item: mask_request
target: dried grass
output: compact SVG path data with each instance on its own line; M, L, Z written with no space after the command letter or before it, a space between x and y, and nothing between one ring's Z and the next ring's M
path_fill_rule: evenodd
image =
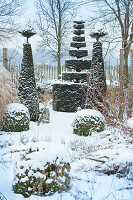
M123 84L122 86L121 84L117 86L113 84L113 83L110 79L110 85L107 86L107 90L106 95L101 92L100 93L99 87L98 89L96 84L95 89L93 93L92 92L93 100L94 101L88 102L90 104L91 108L102 111L105 117L106 121L109 126L119 127L126 132L130 132L126 126L126 122L129 117L129 112L131 116L133 112L133 108L131 105L129 108L129 103L128 88L125 88ZM95 91L98 91L96 94Z
M10 74L4 67L0 66L0 121L1 121L5 112L6 106L6 105L10 103L18 101L17 100L17 92L15 88L14 84L11 80L11 78Z

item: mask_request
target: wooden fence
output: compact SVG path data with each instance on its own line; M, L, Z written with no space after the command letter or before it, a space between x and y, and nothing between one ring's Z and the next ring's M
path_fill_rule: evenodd
M45 82L49 80L58 79L57 71L57 67L56 66L44 65L35 65L34 69L35 73L36 82ZM106 79L109 80L115 81L119 81L119 66L105 66ZM8 66L9 71L11 76L11 80L16 84L17 87L18 83L19 76L21 69L21 65L15 65L13 66ZM64 66L61 67L61 72L73 72L76 70L69 69Z

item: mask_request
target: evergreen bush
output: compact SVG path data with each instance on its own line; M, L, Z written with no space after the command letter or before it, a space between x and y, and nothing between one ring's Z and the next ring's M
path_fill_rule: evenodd
M52 146L46 150L45 147L45 143L43 149L37 149L32 150L32 148L30 148L26 151L27 152L22 154L20 162L16 162L15 176L13 184L13 189L15 193L21 194L25 197L30 197L28 196L33 195L44 196L51 195L56 192L60 192L69 190L70 178L69 173L70 169L70 165L68 161L67 162L64 154L63 154L62 147L60 150L60 146L58 149L62 152L59 153L63 155L61 157L56 151L56 148L51 150Z
M3 131L10 132L20 132L29 130L30 121L30 117L29 112L26 106L23 105L18 103L11 103L13 104L8 104L6 108L6 111L3 118Z
M92 134L92 132L97 131L95 132L100 132L104 130L105 126L105 122L103 116L102 118L102 114L98 111L94 111L93 109L94 112L91 111L93 110L87 109L86 110L82 110L77 112L78 113L75 119L74 118L73 127L73 132L78 135L83 136L87 136ZM90 111L90 115L89 113Z

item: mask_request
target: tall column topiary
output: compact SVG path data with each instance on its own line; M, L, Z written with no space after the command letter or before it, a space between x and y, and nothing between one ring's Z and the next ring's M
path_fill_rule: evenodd
M31 30L25 31L19 32L25 37L27 37L27 43L23 44L23 57L21 66L21 70L19 80L18 95L22 104L26 105L29 111L30 115L30 120L35 121L37 121L39 116L39 104L38 97L36 89L36 85L34 72L33 59L32 53L31 44L28 43L28 38L34 35L35 33L34 34Z
M106 79L104 67L104 61L102 53L102 44L99 40L100 38L105 36L107 33L101 31L97 31L97 32L92 33L89 35L93 38L96 38L96 42L94 42L93 46L92 63L90 76L89 81L90 90L89 91L89 103L101 110L101 108L97 105L101 102L102 104L103 98L106 94L106 87L107 89L106 83Z

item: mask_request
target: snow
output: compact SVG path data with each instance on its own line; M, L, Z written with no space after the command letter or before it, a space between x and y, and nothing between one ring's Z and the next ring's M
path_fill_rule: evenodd
M131 118L129 118L127 122L127 126L132 129L133 129L133 117Z
M75 114L78 116L84 117L85 116L89 117L90 116L98 117L102 119L104 119L104 116L100 113L102 112L92 109L83 109L79 111Z
M109 86L110 85L119 86L119 82L114 80L110 81L111 80L106 80L106 84Z
M6 112L9 113L17 112L28 113L28 109L25 105L18 103L10 103L12 104L8 104L6 107Z
M42 197L31 195L27 200L70 200L90 200L88 199L97 200L105 200L103 199L114 200L118 199L122 200L126 199L131 200L133 199L133 156L132 136L123 132L119 128L106 127L104 131L99 133L92 133L92 135L87 137L75 135L73 133L73 129L72 125L76 116L81 115L94 115L103 117L101 113L98 111L88 109L86 110L79 110L78 112L72 113L57 112L52 109L49 103L50 117L50 123L37 125L35 122L31 122L29 131L19 133L15 132L8 134L4 132L0 131L0 178L0 192L9 200L24 200L25 198L20 194L15 194L12 189L12 185L14 176L15 164L20 165L25 162L25 169L30 164L33 168L42 166L41 162L48 161L50 162L58 156L59 160L69 161L71 165L70 175L71 179L71 186L69 192L55 193L54 195ZM118 178L116 174L109 176L103 173L106 170L110 170L114 168L114 166L128 167L129 164L129 173L122 178ZM28 152L32 150L32 153L26 155L32 160L24 161L20 161L20 157L24 152ZM133 123L133 118L129 118L127 125L129 126ZM36 178L43 175L36 171ZM22 108L19 104L15 104L18 110ZM32 175L32 169L30 169L28 176ZM26 176L23 181L28 178ZM50 183L50 179L46 180ZM20 169L18 172L21 173Z

